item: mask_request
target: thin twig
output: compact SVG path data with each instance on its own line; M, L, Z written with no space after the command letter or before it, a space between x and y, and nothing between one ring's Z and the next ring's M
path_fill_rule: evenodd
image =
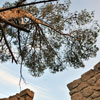
M37 24L37 25L40 30L42 34L44 39L45 39L47 46L50 46L51 49L54 50L47 39L46 38L44 33L43 32L42 28ZM56 52L55 51L55 53L56 53Z
M47 41L46 37L45 40L47 44L47 47L49 43L50 48L54 51L59 61L59 62L63 63L62 62L60 59L60 58L56 52L52 47L49 42L50 41ZM42 28L38 25L38 27L42 33L42 34L45 38L45 33L44 35Z
M61 35L66 36L68 36L74 38L71 34L66 34L62 32L59 31L50 25L46 23L41 21L40 23L37 23L43 25L49 28L50 28Z

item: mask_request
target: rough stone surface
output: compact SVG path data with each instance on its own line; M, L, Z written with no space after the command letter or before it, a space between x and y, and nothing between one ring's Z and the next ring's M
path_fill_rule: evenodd
M73 89L70 93L70 95L72 95L78 92L79 90L77 88Z
M92 87L96 82L97 81L95 77L92 78L88 80L88 85L89 83Z
M71 99L74 100L81 100L83 98L82 94L78 93L75 93L74 96L73 94Z
M94 70L97 72L100 72L100 62L94 66Z
M96 97L98 98L96 98L92 100L100 100L100 97Z
M82 75L81 77L82 81L86 81L92 77L93 77L95 73L94 72L92 69Z
M71 83L67 85L70 91L71 90L75 88L81 83L80 79L76 80L75 80Z
M94 85L93 88L94 90L99 91L100 91L100 86L96 85Z
M96 83L99 87L100 85L100 79L98 79Z
M82 77L72 82L67 85L70 91L71 99L72 100L100 100L100 62L94 66L94 69L92 69L80 76Z
M100 79L100 73L98 73L95 77L97 80Z
M8 97L10 98L6 98L0 99L1 100L33 100L34 96L34 92L33 92L28 89L26 89L22 91L21 92L16 94L16 95Z
M90 86L82 90L82 92L83 96L88 98L88 97L92 95L93 93L94 92L92 87Z
M92 99L94 99L100 96L100 92L96 91L94 91L94 92L91 96Z
M76 88L80 91L87 87L89 85L85 82L81 82L81 84Z

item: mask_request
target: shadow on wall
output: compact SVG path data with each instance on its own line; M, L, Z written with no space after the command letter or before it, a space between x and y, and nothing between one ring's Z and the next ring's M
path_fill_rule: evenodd
M92 69L82 75L81 78L80 78L76 80L75 80L67 85L70 91L71 99L72 100L100 100L100 62L94 66L94 69Z
M16 94L16 95L8 97L10 98L6 98L0 99L1 100L33 100L34 96L34 92L29 90L30 89L26 89L22 91L21 92Z

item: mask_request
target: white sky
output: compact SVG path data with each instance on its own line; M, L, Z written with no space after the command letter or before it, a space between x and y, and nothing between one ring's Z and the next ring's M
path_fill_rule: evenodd
M35 78L31 76L27 70L27 68L24 68L23 73L24 76L27 82L27 84L22 83L22 89L29 88L35 92L35 96L34 100L71 100L69 95L69 91L67 87L65 86L69 83L78 78L85 72L92 68L93 68L94 65L99 62L100 58L100 50L97 55L97 57L93 58L92 58L88 61L85 62L86 67L84 68L77 69L69 68L65 71L60 73L54 74L52 74L47 71L46 72L43 76L39 78ZM8 62L9 63L0 64L0 98L5 97L11 96L12 95L18 92L19 92L19 88L18 84L19 80L19 66ZM70 9L73 11L85 9L85 8L89 11L95 11L95 19L99 20L100 23L100 0L71 0L72 4ZM0 4L2 4L6 1L14 1L12 0L2 0L1 2L0 0ZM98 37L98 41L97 44L100 48L100 40Z

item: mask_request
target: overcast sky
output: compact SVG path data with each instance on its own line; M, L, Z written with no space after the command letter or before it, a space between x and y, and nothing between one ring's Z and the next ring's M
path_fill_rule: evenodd
M93 68L94 65L99 62L100 58L100 50L97 55L97 57L93 58L85 62L85 68L81 68L76 70L77 69L69 68L65 71L60 73L54 74L52 74L47 71L46 72L43 76L39 78L35 78L30 75L26 68L23 69L23 74L27 82L27 84L22 83L22 89L29 88L35 92L35 96L34 100L71 100L69 95L69 91L66 85L74 80L78 78L85 72L92 68ZM19 85L18 87L19 81L19 66L15 64L13 64L9 62L2 64L0 64L0 98L5 97L11 96L12 95L18 92L19 92ZM99 20L100 23L100 0L71 0L72 3L70 8L71 10L72 11L81 10L86 8L89 11L95 11L95 19ZM0 1L1 7L3 3L4 4L5 1L14 1L12 0L2 0ZM99 36L97 43L97 44L100 48L100 41Z

